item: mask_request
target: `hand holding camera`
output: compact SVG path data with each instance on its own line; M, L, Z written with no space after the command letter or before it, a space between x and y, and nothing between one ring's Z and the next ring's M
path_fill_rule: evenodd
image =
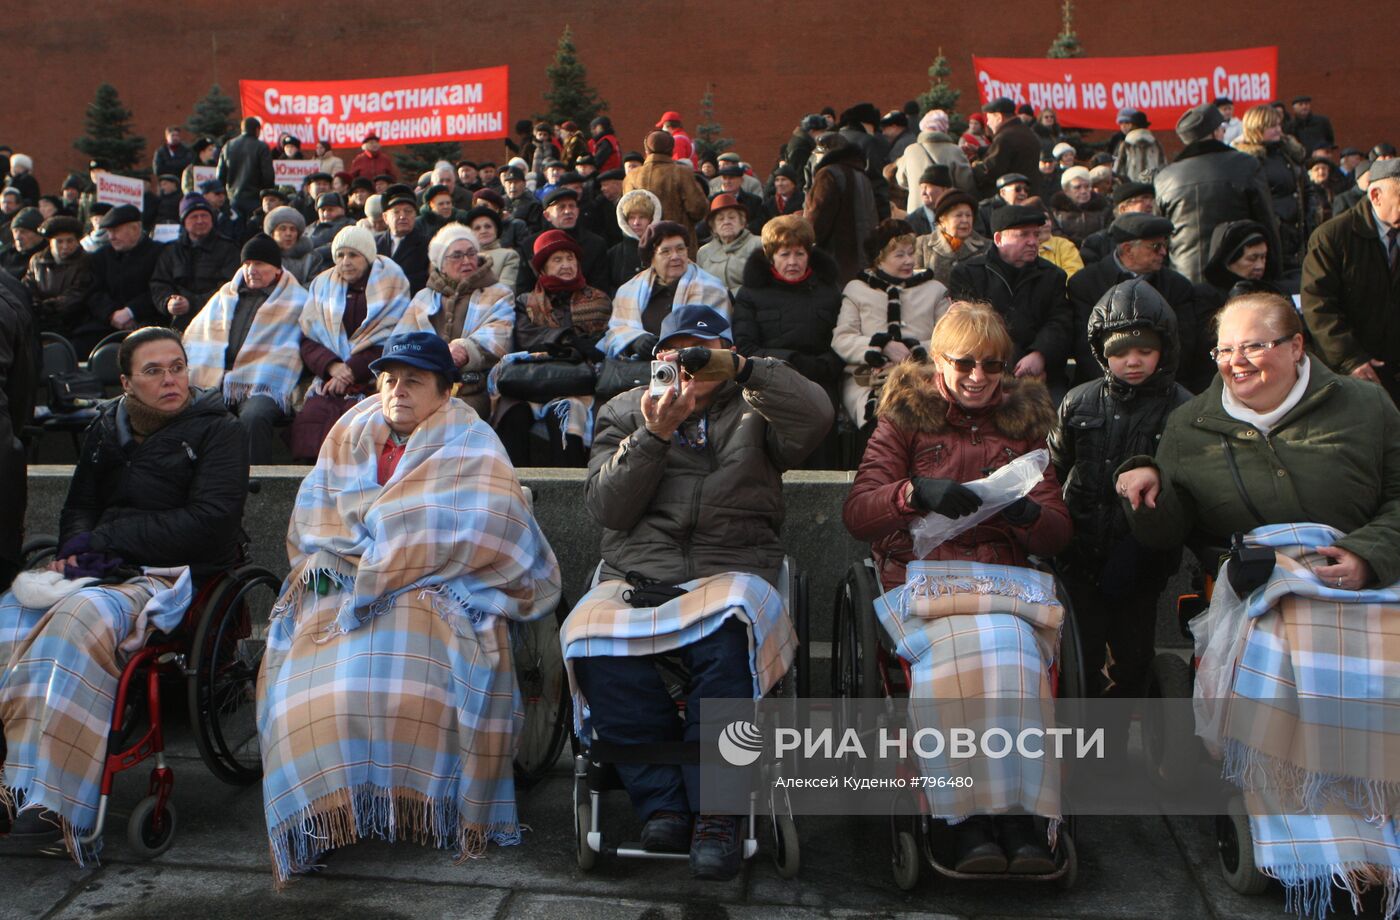
M661 440L668 441L680 424L695 411L695 397L692 391L675 386L662 385L659 395L657 391L658 383L655 378L656 364L668 364L675 370L679 381L678 366L673 362L659 361L653 363L653 380L640 403L647 430Z

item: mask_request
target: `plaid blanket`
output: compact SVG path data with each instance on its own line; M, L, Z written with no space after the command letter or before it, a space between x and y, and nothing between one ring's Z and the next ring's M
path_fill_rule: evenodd
M912 730L935 729L947 737L950 729L964 727L978 731L1000 727L1015 737L1022 729L1043 729L1054 724L1049 668L1056 659L1064 614L1051 574L1028 568L978 563L916 561L909 564L906 584L883 594L875 603L876 616L894 643L897 654L911 665L909 712ZM971 816L1019 810L1049 818L1052 844L1060 821L1060 768L1055 758L952 759L946 752L938 757L920 759L924 777L972 777L971 785L925 787L932 814L955 824Z
M120 584L84 587L45 610L22 606L12 591L0 596L0 661L6 662L0 678L0 716L9 750L0 777L0 805L12 816L22 809L43 808L58 814L69 853L81 866L95 863L101 841L85 847L78 842L94 830L116 692L122 668L154 629L172 631L182 620L193 596L189 569L146 569L143 574Z
M1314 548L1331 545L1344 534L1320 524L1262 526L1248 535L1249 542L1275 549L1276 567L1268 582L1243 599L1243 612L1248 620L1220 726L1224 776L1246 791L1258 867L1285 884L1291 908L1321 918L1329 908L1333 883L1346 890L1358 906L1361 893L1374 884L1385 888L1386 917L1400 916L1400 845L1395 828L1400 812L1400 785L1395 779L1400 757L1400 729L1393 710L1400 693L1400 585L1350 592L1321 583L1312 568L1331 563ZM1222 580L1215 594L1231 594Z
M480 361L469 363L484 365L502 357L511 350L514 326L514 300L510 290L503 286L495 284L471 293L460 336L480 354ZM424 288L415 295L403 317L394 330L395 334L419 331L434 332L433 318L442 310L443 294L430 288Z
M652 269L638 274L619 288L613 299L612 312L601 348L608 357L618 357L637 338L646 332L641 320L657 276ZM678 281L672 304L672 310L688 305L703 305L711 307L727 318L731 318L731 304L727 288L724 282L691 263ZM723 337L732 342L732 332Z
M729 617L737 617L748 623L750 662L756 700L769 691L790 668L798 641L778 590L760 576L744 573L726 573L681 583L687 593L656 607L634 608L621 596L630 586L623 580L604 581L581 598L560 629L560 640L574 702L575 730L583 736L588 714L587 704L575 679L573 663L576 659L595 656L647 656L671 651L690 645L714 633Z
M386 256L378 255L371 265L366 290L366 317L352 336L347 336L342 322L347 288L337 268L333 267L319 274L309 285L307 303L301 314L300 324L302 335L322 345L344 360L367 348L384 343L392 334L409 306L410 284L399 266ZM317 379L308 391L307 397L321 393L321 381Z
M304 368L299 349L301 334L300 319L308 294L290 272L284 271L255 315L253 322L231 368L225 372L226 352L230 329L244 280L241 269L212 296L184 333L184 342L189 362L191 383L204 388L222 387L225 401L233 406L252 396L268 396L285 412L290 412L293 392Z
M299 492L287 535L291 570L278 601L258 691L258 721L263 753L265 811L277 883L311 867L322 852L370 836L456 846L460 858L481 856L488 842L507 844L519 841L511 763L521 707L511 663L506 620L531 620L553 610L561 591L558 565L527 504L513 469L490 427L455 398L416 428L393 475L382 488L376 482L377 457L390 432L376 400L365 401L337 421Z

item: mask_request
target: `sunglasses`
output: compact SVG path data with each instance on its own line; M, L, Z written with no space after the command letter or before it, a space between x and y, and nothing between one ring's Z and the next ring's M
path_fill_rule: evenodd
M999 359L985 359L979 360L971 358L956 358L943 354L943 358L954 366L959 373L970 374L980 364L984 372L990 375L998 375L1003 373L1007 362Z

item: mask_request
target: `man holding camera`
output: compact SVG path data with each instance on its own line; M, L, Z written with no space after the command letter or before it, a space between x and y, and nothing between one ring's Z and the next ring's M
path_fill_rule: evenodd
M745 358L735 353L728 319L709 306L686 305L672 311L661 324L652 384L615 397L600 411L585 488L587 508L603 526L601 583L578 603L560 635L579 696L589 708L589 725L599 739L624 745L698 739L700 699L761 696L784 673L797 643L775 591L784 554L779 535L783 517L782 471L798 466L822 442L833 420L833 407L823 389L777 358ZM617 764L643 826L641 844L654 852L690 852L692 871L699 878L731 878L740 863L739 822L729 815L700 814L698 767L663 764ZM683 727L652 658L669 648L687 665L692 678ZM751 669L750 636L757 666Z

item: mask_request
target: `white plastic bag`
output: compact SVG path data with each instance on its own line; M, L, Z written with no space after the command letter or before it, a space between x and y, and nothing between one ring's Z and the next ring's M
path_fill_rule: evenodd
M960 533L993 516L1031 492L1042 479L1049 462L1048 450L1042 448L1016 458L987 477L963 484L982 499L982 505L971 514L953 519L933 512L914 522L910 529L917 559L926 558L937 546Z

